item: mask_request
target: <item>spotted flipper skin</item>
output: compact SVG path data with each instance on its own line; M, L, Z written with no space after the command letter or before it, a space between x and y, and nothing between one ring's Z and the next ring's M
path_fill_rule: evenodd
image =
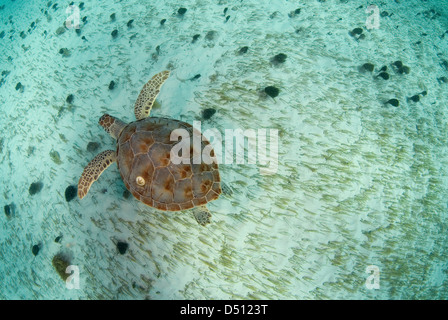
M112 150L106 150L99 154L93 159L90 162L85 168L78 183L78 197L81 199L87 194L91 186L100 176L112 163L116 161L116 152Z
M156 98L160 91L160 89L164 82L168 79L170 72L168 71L163 71L151 77L153 78L147 82L142 89L136 101L134 111L137 120L143 119L149 116L153 105Z
M206 206L205 205L203 206L195 207L191 209L194 216L196 220L200 225L205 226L211 222L211 216L210 212Z
M113 138L117 139L121 132L124 128L127 125L124 122L108 114L105 114L100 118L98 123L104 128L106 132L110 134Z

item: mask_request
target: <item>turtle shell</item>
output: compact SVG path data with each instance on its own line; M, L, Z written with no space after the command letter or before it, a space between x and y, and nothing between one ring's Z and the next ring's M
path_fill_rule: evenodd
M184 210L205 204L218 198L221 192L220 177L216 161L209 164L202 162L198 164L193 164L193 155L201 151L210 143L201 137L201 150L194 150L193 137L193 128L190 124L177 120L165 118L150 117L128 124L123 130L118 138L117 149L117 162L120 173L126 187L137 199L146 204L159 210L172 211ZM175 164L170 161L170 151L179 141L170 141L171 131L182 128L188 131L190 136L190 159L189 164ZM213 150L209 154L216 160Z

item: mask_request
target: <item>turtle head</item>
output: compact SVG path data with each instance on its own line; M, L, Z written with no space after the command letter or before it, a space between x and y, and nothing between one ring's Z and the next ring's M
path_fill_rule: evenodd
M99 120L99 124L104 128L106 132L110 134L113 138L117 139L122 131L126 125L124 122L108 114L104 114Z

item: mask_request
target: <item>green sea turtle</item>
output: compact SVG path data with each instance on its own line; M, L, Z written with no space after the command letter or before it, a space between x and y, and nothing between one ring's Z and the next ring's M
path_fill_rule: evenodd
M134 111L137 120L128 124L112 116L105 114L100 118L99 123L117 142L117 149L100 152L85 168L78 183L78 196L81 200L88 192L93 182L97 180L104 170L114 162L116 162L126 188L139 200L147 205L163 211L175 211L191 209L199 224L204 225L210 222L211 215L205 204L210 201L217 199L221 193L220 176L216 159L213 150L209 153L213 160L211 164L203 163L195 164L194 162L175 164L170 160L170 151L179 141L171 141L170 136L174 129L185 129L193 140L193 128L190 124L177 120L158 117L149 117L154 102L163 84L169 76L169 71L164 71L157 74L143 87L136 101ZM190 142L190 161L210 143L201 135L201 150L195 150L195 144Z

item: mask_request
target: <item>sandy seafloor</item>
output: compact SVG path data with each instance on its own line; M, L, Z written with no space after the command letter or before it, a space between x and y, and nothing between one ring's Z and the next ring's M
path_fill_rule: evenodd
M436 79L448 76L448 10L447 1L402 0L377 2L328 0L286 1L85 1L79 36L72 28L57 36L56 31L68 17L65 10L70 1L59 1L55 11L52 1L1 0L0 13L0 70L5 71L0 89L0 173L1 207L14 203L13 215L0 214L0 299L448 299L448 248L447 111L448 84ZM96 122L105 111L127 121L134 121L133 105L142 87L156 72L171 69L171 76L160 91L152 116L166 116L190 122L201 119L201 110L214 107L217 111L211 119L202 121L202 129L254 129L271 128L279 130L278 173L261 176L257 165L220 165L221 177L233 192L207 205L213 214L212 223L205 228L198 225L189 212L160 212L122 194L125 189L115 163L103 174L83 200L65 201L64 192L69 185L76 185L84 167L99 151L116 148L113 140ZM80 289L68 290L51 264L54 256L62 251L80 271ZM375 4L389 15L381 17L379 29L366 29L367 4ZM375 265L380 269L380 289L366 288L366 266ZM409 74L398 74L390 64L398 59L411 68ZM268 85L281 89L275 99L259 93ZM275 66L269 60L279 52L288 55L285 62ZM355 39L348 32L358 26L364 29L365 39ZM39 194L29 195L30 184L41 180L43 187ZM127 241L130 249L122 256L117 250L116 241ZM389 80L375 77L383 65L388 66ZM375 64L375 72L360 72L359 67L367 62ZM86 148L90 141L101 144L97 152L89 152ZM394 97L400 101L399 107L383 104ZM188 9L183 18L175 15L180 6ZM425 91L418 103L407 98ZM41 251L34 257L31 247L40 243ZM248 45L247 54L238 55L238 49ZM66 58L58 52L67 47L70 55ZM301 13L291 17L287 14L300 7ZM73 104L66 103L67 95L73 94ZM107 90L112 79L117 84L113 90ZM116 28L119 34L114 40L110 33ZM134 19L132 28L126 27L129 20ZM61 244L53 241L63 234ZM199 80L187 80L200 73ZM192 44L194 34L201 36ZM24 86L16 91L18 81Z

